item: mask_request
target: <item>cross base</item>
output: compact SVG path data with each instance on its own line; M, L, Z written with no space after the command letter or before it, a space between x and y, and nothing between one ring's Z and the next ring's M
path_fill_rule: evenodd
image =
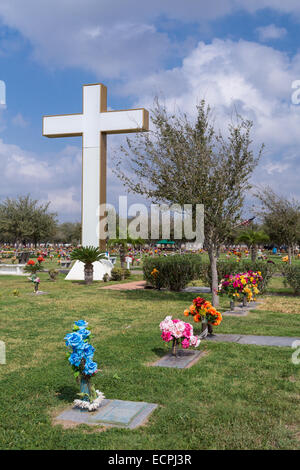
M113 265L109 260L98 261L93 263L94 270L93 277L93 281L99 281L103 280L103 276L107 273L110 277ZM84 263L80 262L81 261L76 261L66 277L65 280L71 280L84 281Z

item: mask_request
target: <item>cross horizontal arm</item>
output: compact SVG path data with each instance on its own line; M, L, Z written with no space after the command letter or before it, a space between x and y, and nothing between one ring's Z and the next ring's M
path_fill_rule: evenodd
M83 114L72 114L70 115L44 116L43 119L43 135L51 138L56 137L81 136L83 132Z
M148 111L143 108L139 109L116 111L108 111L100 114L100 127L102 132L109 134L115 134L136 132L140 132L149 130L149 115Z

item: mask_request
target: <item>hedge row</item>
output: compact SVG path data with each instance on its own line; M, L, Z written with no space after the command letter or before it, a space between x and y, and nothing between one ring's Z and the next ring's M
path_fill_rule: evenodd
M173 255L171 256L154 257L154 258L149 257L144 260L143 267L144 278L149 284L158 289L162 288L166 288L173 291L179 291L187 286L188 283L195 279L199 279L202 270L201 268L202 262L201 255Z
M172 255L174 256L146 258L143 264L144 279L151 285L157 289L166 288L173 291L179 291L185 288L190 281L197 279L201 279L206 286L211 286L211 271L209 262L203 262L200 255ZM264 281L259 285L260 293L264 293L276 269L274 264L263 261L257 261L253 263L250 259L238 262L227 260L219 260L217 264L219 282L226 275L241 273L251 270L255 272L260 271ZM290 278L297 279L299 291L300 289L300 269L299 267L298 277L294 274L290 273Z

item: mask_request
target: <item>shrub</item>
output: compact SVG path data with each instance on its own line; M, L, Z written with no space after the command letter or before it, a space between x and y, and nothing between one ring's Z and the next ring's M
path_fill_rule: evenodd
M235 274L241 272L241 262L237 262L228 260L219 260L217 264L219 283L226 275ZM211 287L212 283L210 263L206 262L202 264L200 279L203 281L205 285Z
M118 281L126 279L130 277L130 271L126 269L120 268L113 268L111 272L111 280L116 281Z
M143 265L144 279L151 285L158 289L164 287L173 291L179 291L187 286L188 283L193 280L199 278L201 270L202 261L200 256L196 255L173 255L169 256L164 256L151 258L151 257L145 259Z
M130 277L131 275L131 273L129 269L124 269L124 278L126 279Z
M291 265L286 265L283 267L284 283L285 286L289 285L293 290L296 295L300 295L300 266Z
M59 271L55 269L50 269L49 272L49 276L51 281L56 281L57 278L59 274Z

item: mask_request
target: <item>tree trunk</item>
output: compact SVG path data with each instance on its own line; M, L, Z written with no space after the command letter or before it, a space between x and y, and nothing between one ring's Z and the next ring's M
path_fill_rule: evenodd
M290 246L288 246L288 264L291 265L292 263L292 247Z
M252 247L251 245L251 259L253 263L256 261L257 253L257 245L253 245Z
M208 251L210 263L211 275L211 280L212 300L212 305L216 308L219 304L219 298L217 294L218 288L218 279L217 264L217 260L216 251L214 247L210 247Z
M125 268L125 256L126 252L125 247L121 246L120 247L119 249L120 257L121 268Z
M84 269L84 273L85 283L89 285L90 284L92 284L93 280L93 264L85 264Z

